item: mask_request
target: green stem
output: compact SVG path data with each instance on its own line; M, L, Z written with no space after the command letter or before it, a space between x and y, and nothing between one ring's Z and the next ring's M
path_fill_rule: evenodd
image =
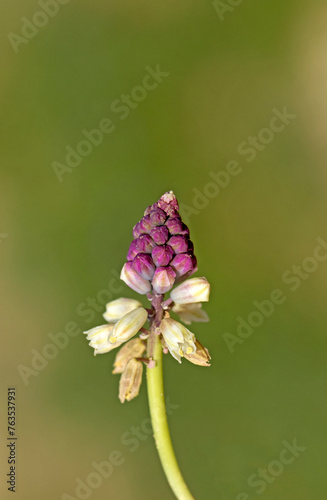
M176 459L171 440L167 421L163 382L162 363L162 347L159 335L152 331L150 336L149 343L151 343L152 358L157 362L155 368L147 368L147 375L148 395L151 418L155 441L162 466L168 481L178 500L195 500L190 492L182 476Z

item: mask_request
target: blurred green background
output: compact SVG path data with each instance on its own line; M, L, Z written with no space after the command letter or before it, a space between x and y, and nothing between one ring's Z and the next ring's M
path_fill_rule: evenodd
M8 385L17 389L17 498L22 500L76 498L77 477L84 481L94 470L92 463L107 460L112 451L119 450L125 461L84 498L121 500L173 499L161 469L151 435L143 433L134 452L121 438L148 419L145 381L138 399L122 406L118 399L118 377L110 374L114 353L94 357L81 332L41 370L29 374L25 385L17 367L32 367L33 352L41 353L51 338L74 321L82 332L101 323L105 299L137 296L117 279L130 242L132 227L142 216L144 209L171 188L189 214L188 221L199 264L199 276L205 275L212 284L211 300L205 307L212 320L207 324L194 324L191 329L210 350L213 365L208 370L165 357L165 389L173 408L169 417L172 436L183 473L197 500L297 499L326 499L326 297L327 260L320 263L293 293L283 279L284 273L314 254L318 236L327 242L326 212L327 50L327 8L325 2L281 1L208 2L71 0L44 18L42 2L19 0L1 5L1 132L0 223L2 359L1 364L1 497L7 498L6 399ZM227 332L236 336L237 317L247 318L255 308L253 301L264 301L276 287L284 292L286 301L231 353L223 336ZM103 118L110 118L115 129L59 181L52 162L64 164L68 145L75 149L84 138L82 131L95 129ZM249 477L279 458L284 441L294 441L306 449L259 493L247 483ZM238 150L240 144L269 126L275 108L283 110L297 116L258 151L253 162ZM157 67L170 75L128 110L128 117L112 110L112 103L141 84L148 67ZM209 173L224 170L230 160L236 160L243 171L211 198L199 199L211 180ZM8 38L8 32L21 36L25 18L45 26L27 30L30 39ZM96 310L85 314L87 297L95 298Z

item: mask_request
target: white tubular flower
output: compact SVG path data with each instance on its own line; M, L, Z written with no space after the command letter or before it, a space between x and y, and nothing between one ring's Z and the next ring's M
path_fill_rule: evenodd
M172 311L179 315L180 319L186 324L191 324L191 322L208 322L209 318L206 312L202 308L202 303L191 303L189 304L174 304Z
M147 319L148 315L147 311L142 307L138 307L131 311L122 317L113 327L109 335L108 339L112 344L121 343L126 341L133 337L143 326Z
M104 319L110 323L114 323L122 318L126 314L138 307L142 306L141 302L137 300L128 298L120 298L106 304L106 311L103 315Z
M194 334L187 329L186 327L174 320L169 318L167 318L162 320L161 324L160 329L166 343L169 351L174 358L181 364L181 357L184 356L184 353L191 354L196 352L196 340Z
M106 353L122 344L120 343L113 344L107 340L114 327L111 325L105 324L107 325L102 325L94 328L88 331L84 332L87 336L86 338L90 341L89 344L94 350L94 355Z
M172 290L170 294L171 299L177 304L185 304L203 302L207 302L209 299L210 289L210 285L206 278L202 277L195 277L197 278L192 278L185 281Z

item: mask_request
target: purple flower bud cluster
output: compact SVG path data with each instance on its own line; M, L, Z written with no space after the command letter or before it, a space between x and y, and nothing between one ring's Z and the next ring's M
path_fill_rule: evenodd
M193 244L189 237L189 229L181 220L178 203L174 194L170 191L165 193L158 201L146 209L143 218L133 227L133 240L129 248L127 256L127 262L124 266L121 277L131 288L141 294L145 294L153 290L157 293L163 294L170 290L174 284L179 282L191 275L197 270L196 258L193 251Z

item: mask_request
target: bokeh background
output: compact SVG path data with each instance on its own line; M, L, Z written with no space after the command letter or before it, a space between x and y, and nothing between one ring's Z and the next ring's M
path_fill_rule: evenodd
M1 71L0 88L2 157L0 183L1 332L1 498L11 498L7 489L6 408L7 386L17 387L17 500L76 498L77 477L84 481L94 470L92 463L107 460L111 452L118 449L125 460L101 485L83 496L95 500L173 499L160 467L152 437L143 433L134 452L121 438L148 419L145 382L138 398L122 407L117 397L118 377L110 374L114 354L94 357L82 333L70 339L69 344L24 382L18 371L20 365L30 369L34 352L41 353L53 336L75 321L80 332L101 323L105 299L136 295L117 279L130 242L132 226L142 217L144 209L167 190L173 189L184 208L193 210L188 220L199 263L199 272L212 282L211 302L205 306L211 323L191 326L212 354L212 368L200 368L165 357L165 388L173 409L169 417L171 432L182 469L196 500L291 499L326 499L326 293L327 261L321 262L294 293L283 280L284 273L314 254L318 236L327 242L326 210L327 42L327 8L324 1L245 0L240 2L154 1L69 1L15 51L8 34L22 35L22 26L43 8L34 0L18 0L1 4ZM265 300L276 287L285 292L286 300L231 354L223 334L236 334L237 316L246 319L255 308L252 302ZM67 145L75 149L85 130L95 129L104 117L111 119L116 129L60 181L53 168L53 161L65 163ZM259 494L246 483L249 477L278 458L285 441L307 448ZM239 144L268 127L275 108L297 116L249 161L238 150ZM122 119L110 106L140 84L148 70L157 66L169 75ZM209 173L224 170L229 160L237 160L243 172L199 208L199 196L211 179ZM87 297L95 299L93 313L85 313Z

